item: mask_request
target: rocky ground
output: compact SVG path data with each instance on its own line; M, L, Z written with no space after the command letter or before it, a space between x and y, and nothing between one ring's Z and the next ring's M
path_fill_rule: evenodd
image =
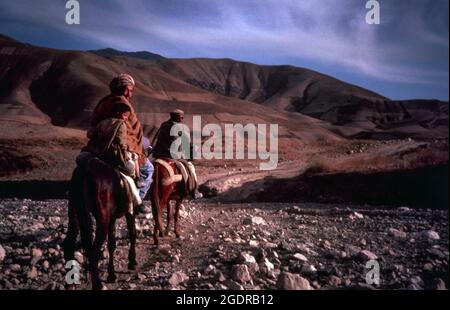
M444 289L448 288L449 266L449 245L448 211L428 210L414 210L406 207L390 209L336 205L304 204L244 204L224 205L203 201L185 204L181 219L182 239L175 239L173 234L163 239L159 248L155 247L151 237L152 221L141 217L137 224L139 235L137 250L139 268L135 271L127 271L127 256L128 246L126 225L122 218L118 223L118 247L116 251L116 269L119 280L114 284L105 284L110 289L339 289ZM61 245L67 226L66 208L67 200L38 201L13 199L0 201L0 289L63 289L65 270ZM366 262L376 260L380 268L380 284L366 284L366 276L373 266L366 270ZM81 289L91 288L83 273ZM99 265L106 279L106 258ZM82 252L76 252L76 260L83 261ZM102 257L108 258L106 249Z

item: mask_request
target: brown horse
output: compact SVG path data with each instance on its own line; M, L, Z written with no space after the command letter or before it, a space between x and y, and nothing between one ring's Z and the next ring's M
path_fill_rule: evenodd
M79 231L81 235L81 240L91 277L92 289L102 289L103 285L99 277L98 264L101 248L107 237L108 239L109 262L107 282L111 283L116 281L114 266L114 252L116 247L115 230L115 223L117 219L125 215L130 237L129 261L128 268L133 270L137 267L135 250L136 238L135 215L128 212L128 204L132 195L127 185L123 191L119 173L106 163L96 158L92 158L86 161L84 168L77 167L74 171L71 179L68 210L69 222L67 236L64 241L64 254L66 262L74 259L75 244ZM95 217L96 223L95 239L92 243L92 225L91 214ZM74 288L72 285L66 288Z
M150 189L151 195L152 212L155 223L154 228L153 237L155 245L159 245L159 237L167 236L169 233L171 221L172 217L174 220L174 232L177 238L180 238L179 221L179 213L182 202L187 194L186 189L182 182L178 182L167 185L162 185L162 181L170 176L167 169L155 161L154 166L153 182ZM164 231L163 229L163 223L162 216L164 207L167 207L167 225ZM180 173L173 160L169 159L164 159L174 170L175 174ZM176 201L175 212L174 214L169 202L173 200Z

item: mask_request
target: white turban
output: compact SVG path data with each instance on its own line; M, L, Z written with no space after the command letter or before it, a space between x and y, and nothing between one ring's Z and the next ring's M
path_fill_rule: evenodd
M120 75L114 78L110 83L110 90L113 92L119 88L124 86L128 86L129 85L134 87L135 86L135 82L132 76L128 74L120 74Z

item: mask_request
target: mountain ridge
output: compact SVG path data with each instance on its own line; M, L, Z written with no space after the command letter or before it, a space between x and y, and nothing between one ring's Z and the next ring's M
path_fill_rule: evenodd
M152 53L153 52L143 51L127 52L121 51L111 48L106 48L102 49L94 50L89 50L86 52L90 52L103 57L114 57L123 56L128 57L145 60L153 60L166 59L166 58L158 54Z
M118 50L119 56L103 56L90 52L61 50L37 47L0 36L0 111L3 118L43 122L49 122L55 125L82 128L88 126L90 114L98 101L108 93L108 82L117 74L127 72L134 75L137 85L134 101L147 133L153 132L171 109L179 107L185 110L188 115L201 114L207 122L225 123L239 121L273 123L279 121L286 136L294 136L310 142L318 137L306 132L312 130L325 140L332 141L345 137L365 136L370 137L417 137L421 138L448 137L448 102L419 100L396 102L366 89L352 85L313 70L286 65L276 66L264 66L227 59L172 59L162 58L151 60L139 58L139 54L127 54L135 57L125 56Z

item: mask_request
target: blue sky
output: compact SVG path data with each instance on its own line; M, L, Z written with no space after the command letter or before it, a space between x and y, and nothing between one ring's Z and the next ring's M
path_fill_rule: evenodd
M380 0L381 10L381 25L369 25L365 23L366 0L157 0L99 0L93 1L79 0L81 8L81 25L69 25L65 24L66 0L5 0L0 2L0 32L24 42L54 48L84 50L110 47L125 51L147 50L167 57L180 58L202 57L227 58L269 65L287 64L313 69L340 79L375 91L393 99L434 98L448 101L449 67L449 0Z

